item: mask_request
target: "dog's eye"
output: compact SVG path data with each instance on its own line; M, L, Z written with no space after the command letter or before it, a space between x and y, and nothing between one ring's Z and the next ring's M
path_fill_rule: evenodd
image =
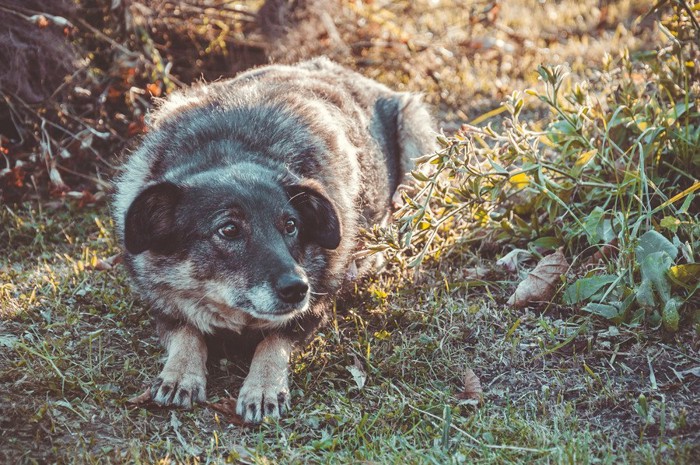
M239 235L240 231L238 226L233 223L228 223L218 229L218 234L226 239L231 239L235 238Z
M297 228L297 223L295 219L288 219L285 224L284 229L286 234L289 235L293 235L297 232L298 226Z

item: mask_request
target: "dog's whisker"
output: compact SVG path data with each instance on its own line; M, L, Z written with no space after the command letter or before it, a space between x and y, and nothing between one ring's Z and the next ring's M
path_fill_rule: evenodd
M291 203L292 203L292 200L297 199L295 198L300 197L305 194L302 192L297 192L297 193L290 197L286 204L285 203L285 207Z

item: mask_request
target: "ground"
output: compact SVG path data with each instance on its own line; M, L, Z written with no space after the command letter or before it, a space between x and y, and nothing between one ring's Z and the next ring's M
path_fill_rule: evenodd
M415 274L395 265L358 283L356 290L336 302L330 324L293 361L291 414L255 427L243 426L230 410L247 370L244 362L221 361L209 367L208 403L187 411L130 404L159 372L163 354L144 303L131 291L125 269L108 259L119 253L107 201L85 202L54 199L3 205L0 218L0 459L4 463L441 463L695 463L700 453L700 346L696 333L688 326L672 336L645 326L614 326L601 319L556 305L515 310L505 304L518 277L495 273L484 279L465 278L463 270L474 266L478 251ZM425 92L446 133L498 106L510 92L538 86L536 68L539 63L567 63L575 78L586 79L606 57L652 45L660 38L652 20L640 19L652 2L544 2L521 0L490 4L475 2L411 2L369 12L374 15L357 27L378 28L386 43L349 56L340 46L333 57L396 88ZM532 100L528 115L537 126L543 111ZM345 28L337 26L341 41L353 48ZM366 15L354 1L345 15Z

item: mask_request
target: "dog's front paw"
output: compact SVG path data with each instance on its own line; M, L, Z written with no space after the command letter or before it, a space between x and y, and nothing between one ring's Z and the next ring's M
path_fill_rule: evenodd
M206 399L206 380L205 376L189 373L179 373L171 371L163 371L151 386L151 398L158 404L166 406L176 406L180 407L191 408L194 402L204 402Z
M249 423L260 423L264 417L279 418L289 409L290 395L286 376L255 376L251 373L244 382L238 397L236 410L237 414L243 418L244 422Z

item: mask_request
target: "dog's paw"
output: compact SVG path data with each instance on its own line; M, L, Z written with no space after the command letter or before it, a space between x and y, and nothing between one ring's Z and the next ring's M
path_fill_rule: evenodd
M194 402L204 402L206 399L206 379L204 376L188 373L178 373L170 371L163 371L153 383L151 387L151 398L158 404L166 406L173 406L191 408Z
M288 384L285 376L267 377L261 377L249 375L244 382L239 394L237 402L236 413L243 418L244 422L249 423L260 423L264 417L279 418L289 409L290 398Z

